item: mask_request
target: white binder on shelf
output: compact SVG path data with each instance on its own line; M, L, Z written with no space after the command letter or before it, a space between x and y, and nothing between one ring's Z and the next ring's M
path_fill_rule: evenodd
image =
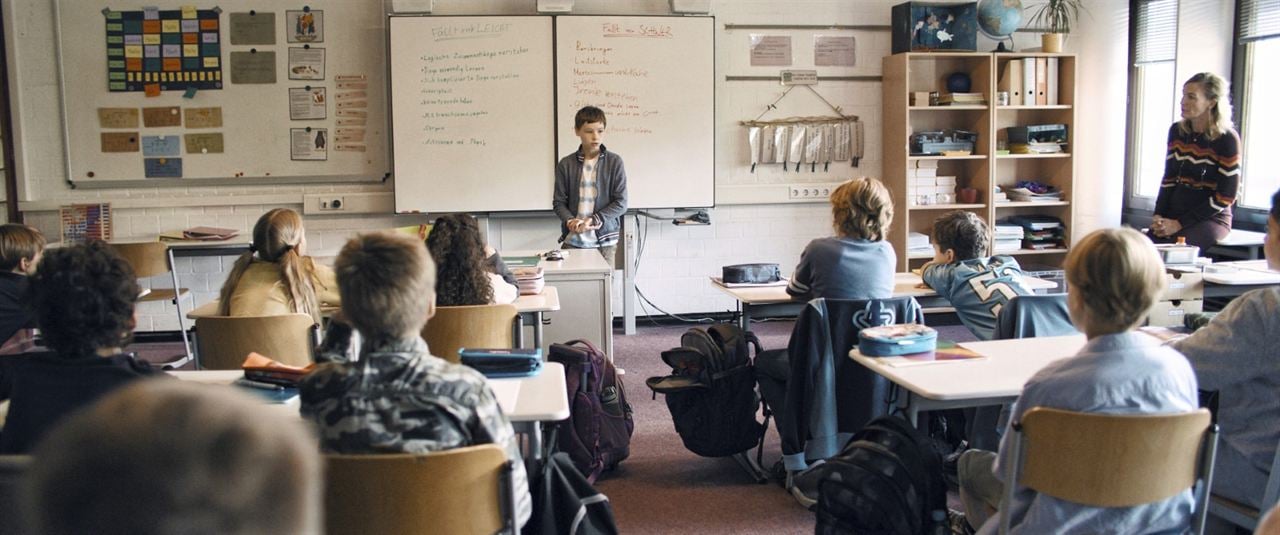
M1022 105L1028 106L1032 106L1036 105L1036 58L1031 57L1021 59L1023 63L1022 68L1023 79L1022 88L1023 100Z
M1059 105L1059 58L1053 57L1047 58L1047 105Z

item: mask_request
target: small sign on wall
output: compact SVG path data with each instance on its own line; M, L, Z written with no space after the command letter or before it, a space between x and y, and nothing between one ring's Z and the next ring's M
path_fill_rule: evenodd
M791 36L750 34L750 65L755 66L788 66L793 65Z

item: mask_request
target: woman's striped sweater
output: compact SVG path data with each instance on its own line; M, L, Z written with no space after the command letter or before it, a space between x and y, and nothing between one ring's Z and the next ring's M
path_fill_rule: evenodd
M1241 168L1240 139L1233 129L1212 140L1199 133L1182 134L1176 122L1169 130L1165 169L1154 211L1156 215L1177 220L1185 228L1206 220L1212 219L1230 227L1232 218L1231 207L1237 198Z

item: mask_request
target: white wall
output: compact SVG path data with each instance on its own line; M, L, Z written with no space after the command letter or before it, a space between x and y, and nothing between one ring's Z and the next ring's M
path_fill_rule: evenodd
M727 82L724 76L760 74L746 63L745 46L750 33L775 33L724 29L724 24L888 24L893 0L715 0L710 4L717 19L717 208L711 210L712 226L679 228L668 223L643 222L648 237L638 277L639 288L662 308L679 314L731 310L734 302L710 288L706 276L717 274L721 265L745 262L778 262L790 271L806 241L829 233L830 212L825 203L787 204L785 185L796 181L826 183L861 175L880 176L880 85L876 82L824 82L816 88L832 103L863 119L867 136L865 157L858 169L835 165L826 173L785 173L769 165L750 172L740 120L755 118L783 89L771 82ZM120 190L70 190L65 179L51 0L3 0L15 122L20 195L28 220L50 235L58 235L55 206L75 201L111 200L118 237L149 237L158 232L196 225L218 225L248 230L261 212L273 206L300 208L302 193L389 191L391 186L271 186L212 188L139 188ZM1127 30L1127 2L1088 0L1092 18L1081 22L1066 46L1079 54L1079 102L1090 103L1079 112L1078 139L1090 139L1077 147L1077 237L1094 228L1118 224L1122 192ZM490 240L502 250L547 249L558 235L557 223L548 213L491 218ZM308 242L322 254L333 254L352 233L404 224L403 218L388 216L308 216ZM534 11L534 0L435 0L435 14L528 14ZM184 280L197 289L197 304L215 295L230 260L180 262ZM575 14L667 14L667 0L576 0ZM879 75L882 56L889 53L889 34L884 31L856 31L858 58L850 74ZM825 104L798 91L779 104L769 117L828 114ZM140 309L140 328L168 329L177 325L171 308ZM1035 34L1016 35L1018 47L1039 46ZM803 43L796 39L796 68L804 68ZM994 43L980 37L979 49L993 49ZM611 147L626 155L625 147Z

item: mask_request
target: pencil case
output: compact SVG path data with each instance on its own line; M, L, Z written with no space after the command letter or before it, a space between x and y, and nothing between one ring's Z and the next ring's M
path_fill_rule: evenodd
M459 353L462 364L472 367L487 377L496 378L527 377L537 375L541 370L543 361L540 349L479 349L461 348Z
M756 263L752 264L742 264L722 266L722 279L724 283L731 283L754 284L777 282L781 279L779 265L775 263Z
M937 343L937 331L924 325L911 323L911 324L889 325L865 328L860 331L858 347L861 354L869 356L892 356L927 352L935 350Z

